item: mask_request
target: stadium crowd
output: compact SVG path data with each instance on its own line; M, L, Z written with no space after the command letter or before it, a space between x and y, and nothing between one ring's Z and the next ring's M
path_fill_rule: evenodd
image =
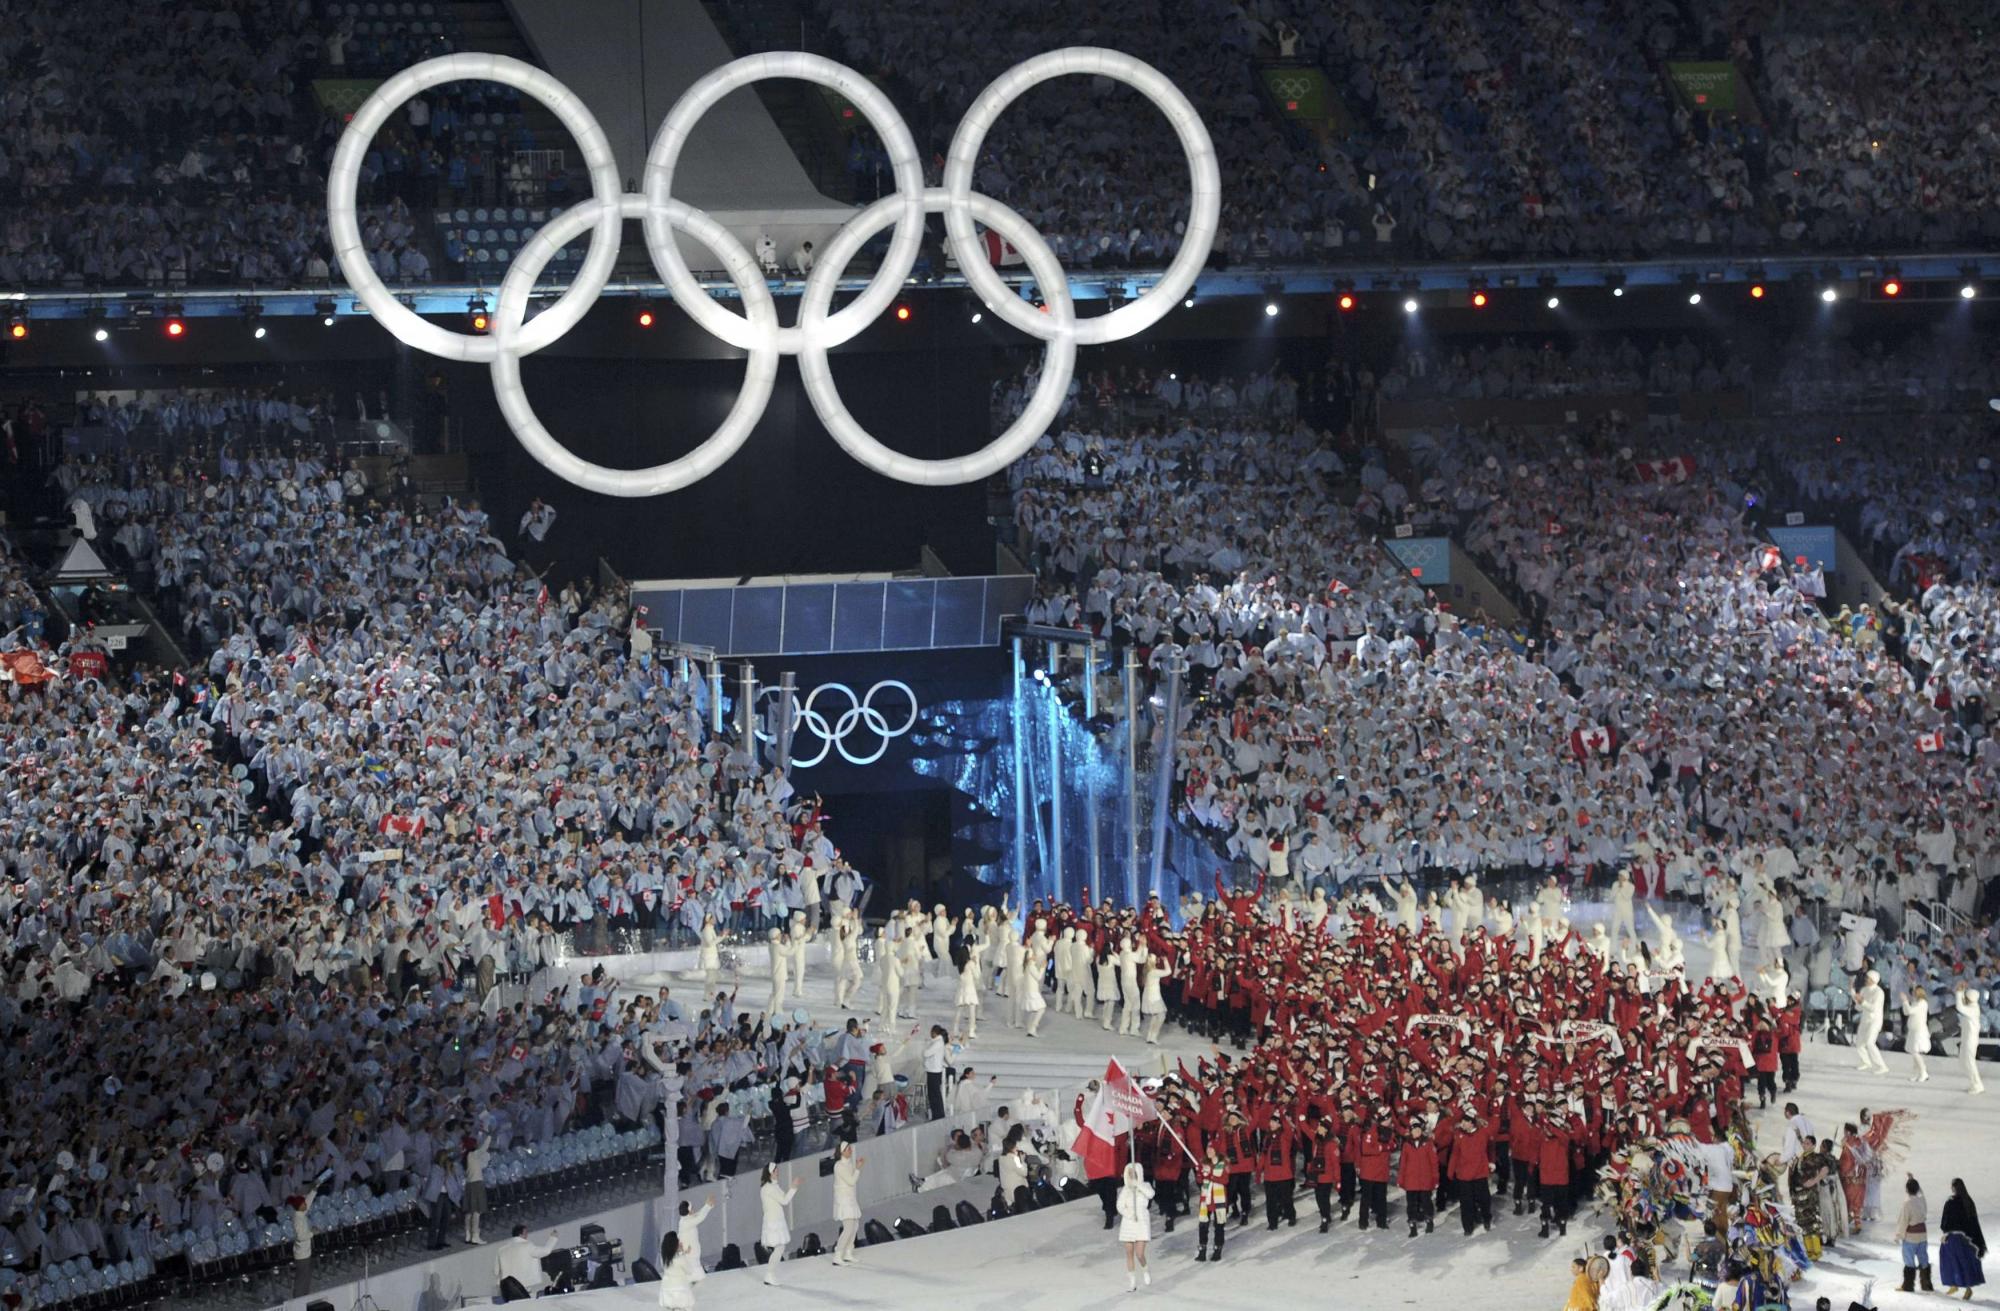
M252 446L208 469L134 458L62 468L61 481L188 612L200 665L115 679L87 629L43 647L41 607L12 556L0 556L10 680L3 706L11 769L0 829L0 925L11 945L0 981L0 1026L22 1081L8 1103L0 1175L0 1243L12 1265L48 1269L68 1260L158 1262L180 1251L175 1235L271 1223L284 1198L350 1186L458 1198L478 1161L597 1123L641 1124L660 1095L632 1042L662 1012L693 1025L687 1105L710 1116L738 1089L737 1143L772 1134L775 1071L833 1054L789 1014L758 1027L727 989L689 1003L554 982L551 961L618 941L715 941L718 930L748 930L859 892L859 881L818 832L814 808L705 730L701 696L630 643L623 599L549 593L515 565L476 503L418 514L373 502L319 459Z
M1515 888L1555 875L1570 890L1603 890L1622 867L1644 894L1692 897L1709 910L1708 963L1720 974L1742 964L1742 942L1808 939L1796 963L1823 986L1847 953L1831 930L1835 911L1862 911L1900 932L1904 905L1943 902L1975 924L1993 915L2000 846L1991 805L1996 754L1985 727L1988 591L1931 585L1916 602L1823 610L1824 575L1767 547L1744 503L1763 465L1779 466L1787 444L1609 422L1558 438L1493 431L1420 434L1403 446L1402 482L1379 451L1336 453L1333 437L1259 415L1170 417L1155 429L1055 433L1019 467L1016 522L1045 580L1033 613L1138 646L1155 672L1184 659L1194 697L1178 730L1182 814L1255 870L1298 886L1439 881L1477 870ZM1520 605L1518 623L1442 605L1371 539L1371 526L1406 521L1427 504ZM1926 527L1986 522L1950 459L1905 465L1885 451L1875 492ZM2000 962L1972 931L1901 949L1912 976L1940 989L1962 970L1990 983ZM1680 479L1648 477L1635 449L1686 464ZM1602 382L1622 386L1609 351ZM1840 772L1811 766L1828 757L1851 762Z

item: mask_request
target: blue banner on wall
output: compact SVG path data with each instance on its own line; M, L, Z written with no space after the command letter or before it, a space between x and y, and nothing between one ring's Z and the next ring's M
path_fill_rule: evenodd
M1767 531L1773 542L1782 551L1786 565L1795 565L1801 556L1829 576L1835 573L1837 552L1836 530L1830 526L1770 526Z
M1451 541L1445 537L1410 537L1406 538L1385 538L1382 543L1396 559L1410 570L1413 578L1428 587L1450 583Z

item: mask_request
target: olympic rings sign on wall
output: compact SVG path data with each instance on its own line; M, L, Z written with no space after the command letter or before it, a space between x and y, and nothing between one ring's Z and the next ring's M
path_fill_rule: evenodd
M877 762L886 752L890 740L908 734L919 716L919 707L915 691L899 680L881 680L869 688L865 696L858 697L849 685L835 682L820 685L801 700L794 700L792 766L806 769L821 763L834 750L852 765L863 766ZM909 700L909 713L899 726L892 727L884 714L874 706L876 695L886 689L894 689ZM881 740L872 753L859 755L849 751L845 741L856 729L864 727ZM846 698L848 705L831 722L817 706L820 696L834 692ZM796 754L800 733L807 730L820 739L819 751L807 759ZM781 695L781 689L768 685L758 689L757 700ZM769 744L776 737L760 728L752 728L757 738Z
M490 365L500 409L520 442L540 463L571 483L609 495L635 497L674 492L710 474L741 447L769 401L780 355L797 355L808 398L834 439L864 465L897 481L938 486L978 481L1016 461L1045 433L1065 398L1078 347L1125 339L1155 324L1192 288L1217 235L1221 181L1213 143L1192 104L1161 72L1129 55L1096 47L1070 47L1029 59L1002 74L976 97L950 143L942 187L928 189L910 130L878 87L847 66L804 52L767 53L734 60L694 83L669 112L649 151L641 194L624 193L608 138L576 95L546 71L503 55L464 53L424 61L387 80L356 110L336 149L328 180L329 225L336 260L356 298L401 342L437 357ZM507 269L486 336L458 333L428 322L399 301L373 270L359 232L358 178L370 142L392 113L412 96L447 82L477 79L503 83L541 102L573 134L589 171L592 196L554 217L518 250ZM1180 250L1158 282L1138 298L1103 316L1076 318L1065 273L1049 244L1014 211L970 187L980 149L997 116L1028 88L1065 74L1108 77L1139 90L1165 114L1187 156L1193 195ZM720 426L688 455L647 469L615 469L581 460L552 437L531 408L521 382L520 359L553 343L578 323L608 283L626 218L641 220L651 260L675 299L703 329L747 353L745 386ZM779 326L770 287L751 252L715 218L671 196L678 157L698 118L733 90L773 78L796 78L829 87L856 106L880 135L891 161L896 191L859 212L834 234L806 281L795 327ZM916 265L927 213L942 212L951 252L972 288L998 317L1047 344L1039 384L1019 419L978 453L946 459L919 459L889 449L853 420L832 381L827 351L855 338L886 310ZM574 282L530 322L525 313L535 280L562 245L588 232L590 247ZM742 298L744 314L729 311L703 291L672 237L679 230L716 254ZM974 221L998 233L1022 252L1046 309L1022 301L990 265ZM893 225L888 253L862 293L838 312L829 312L837 282L864 242Z

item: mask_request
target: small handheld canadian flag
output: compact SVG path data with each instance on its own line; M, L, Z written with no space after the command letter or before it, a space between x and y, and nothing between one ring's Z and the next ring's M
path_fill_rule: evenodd
M1575 730L1571 735L1572 750L1580 762L1592 754L1602 755L1609 754L1615 742L1615 731L1607 725L1596 725L1588 728Z
M1945 733L1941 730L1935 730L1925 733L1921 733L1916 736L1916 747L1919 752L1927 754L1942 751L1945 746Z

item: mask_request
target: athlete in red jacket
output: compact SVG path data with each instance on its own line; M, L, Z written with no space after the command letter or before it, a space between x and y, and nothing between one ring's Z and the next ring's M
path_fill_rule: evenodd
M1559 1109L1552 1109L1548 1119L1540 1128L1538 1178L1541 1207L1541 1237L1548 1238L1551 1222L1555 1224L1559 1233L1566 1235L1566 1223L1570 1205L1572 1132L1570 1121Z
M1314 1183L1315 1200L1320 1218L1320 1233L1327 1233L1332 1222L1331 1208L1334 1189L1339 1182L1341 1171L1341 1133L1330 1117L1314 1122L1309 1143L1310 1158L1307 1165Z
M1359 1228L1366 1230L1372 1212L1377 1227L1386 1229L1387 1189L1390 1176L1390 1158L1393 1133L1370 1122L1363 1126L1358 1148L1357 1171L1360 1182L1362 1213Z
M1416 1236L1418 1224L1422 1222L1427 1233L1433 1231L1433 1192L1438 1185L1439 1175L1437 1151L1422 1119L1410 1121L1408 1134L1402 1144L1397 1183L1404 1191L1411 1238Z
M1489 1127L1468 1109L1461 1112L1458 1119L1450 1161L1450 1176L1454 1182L1465 1234L1470 1236L1477 1225L1491 1230L1492 1207L1488 1176L1491 1167L1488 1158Z
M1264 1188L1268 1228L1275 1231L1282 1217L1288 1226L1296 1226L1294 1157L1296 1136L1293 1127L1274 1109L1260 1138L1260 1164Z

